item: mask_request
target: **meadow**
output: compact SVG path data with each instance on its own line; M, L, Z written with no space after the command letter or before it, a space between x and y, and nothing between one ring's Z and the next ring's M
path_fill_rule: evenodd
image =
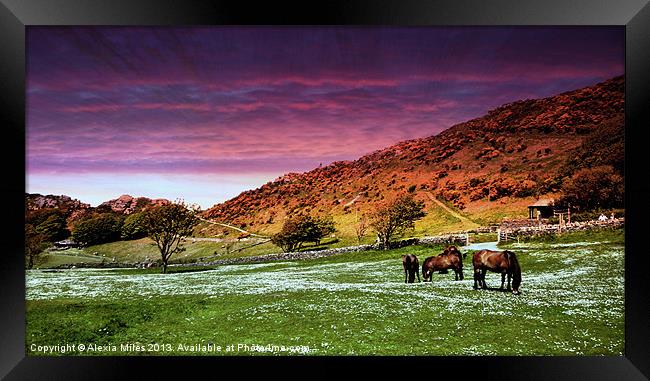
M425 257L440 254L442 247L414 246L393 250L341 254L317 259L218 266L200 271L177 268L170 274L159 274L156 270L115 269L29 270L26 275L27 313L26 351L28 355L51 355L35 349L40 345L91 344L102 346L107 350L67 351L64 355L241 355L261 354L356 355L622 355L624 350L624 233L620 230L574 233L555 238L503 245L517 254L522 268L521 296L495 290L472 290L471 249L462 249L467 255L463 281L453 281L453 274L435 274L432 283L405 284L400 257L408 252L417 255L421 264ZM488 273L486 280L490 287L500 286L500 275ZM199 352L195 347L209 345L223 348L220 352ZM258 351L268 345L276 345L279 351ZM235 350L224 351L231 344Z

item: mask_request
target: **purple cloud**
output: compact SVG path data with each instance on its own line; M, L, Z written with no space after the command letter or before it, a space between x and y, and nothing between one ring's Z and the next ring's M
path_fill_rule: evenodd
M102 27L27 27L27 154L29 178L57 174L139 173L232 174L265 173L275 176L279 173L304 170L336 160L351 159L406 139L428 136L508 102L524 98L542 97L593 84L624 72L624 33L620 27L464 28L460 27L412 28L271 27L259 28L212 27L202 28Z

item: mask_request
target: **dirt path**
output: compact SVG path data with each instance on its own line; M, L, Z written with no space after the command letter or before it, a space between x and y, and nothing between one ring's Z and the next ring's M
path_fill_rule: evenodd
M345 207L352 206L350 205L354 204L361 196L359 193L358 195L354 197L351 201L343 205Z
M480 225L463 216L449 207L439 200L429 192L425 192L429 199L435 203L448 213L453 216L457 218L462 222L467 225L470 229L480 227Z
M251 236L264 238L268 238L268 237L252 233L240 228L226 224L212 221L201 218L198 218L202 221L213 224L228 228L233 229L242 233L250 234Z

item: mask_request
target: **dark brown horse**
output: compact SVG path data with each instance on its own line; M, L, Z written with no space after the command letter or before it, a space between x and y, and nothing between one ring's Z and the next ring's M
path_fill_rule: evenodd
M419 262L416 256L411 254L407 254L402 256L402 261L405 274L405 283L414 283L416 273L418 278L418 282L420 282L419 271L418 273ZM406 280L408 275L408 281Z
M474 276L474 289L478 289L478 287L487 288L485 281L485 274L487 270L494 272L501 273L502 277L501 288L503 291L506 275L508 279L507 289L511 291L511 278L512 280L512 290L513 294L519 294L519 287L521 283L521 269L516 255L510 251L503 251L481 250L474 254L473 258Z
M426 258L422 266L422 271L424 282L431 281L432 275L435 271L440 271L449 269L453 269L455 273L455 280L464 280L463 269L463 258L466 256L461 253L456 246L447 246L443 252L437 256Z

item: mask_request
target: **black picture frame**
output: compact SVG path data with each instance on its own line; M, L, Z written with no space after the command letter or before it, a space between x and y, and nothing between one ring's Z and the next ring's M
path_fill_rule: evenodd
M644 280L649 271L643 243L650 190L644 161L646 154L644 137L650 101L650 8L647 0L606 1L580 0L563 1L505 0L478 1L462 0L429 1L419 0L355 0L287 3L235 1L111 0L0 0L0 47L3 58L0 62L0 109L4 120L1 156L5 174L0 189L4 202L5 241L0 270L1 315L0 338L0 375L12 379L108 379L133 378L140 371L150 379L167 375L175 369L207 370L209 376L231 367L249 377L264 376L273 371L290 373L315 372L322 376L345 369L366 374L382 374L389 371L416 377L433 377L437 369L476 369L476 377L540 380L588 379L592 380L611 379L642 380L650 377L650 300ZM223 25L309 25L340 25L344 24L377 25L622 25L626 32L626 155L625 352L624 357L452 357L264 358L67 357L51 358L25 356L25 280L23 246L25 167L25 25Z

